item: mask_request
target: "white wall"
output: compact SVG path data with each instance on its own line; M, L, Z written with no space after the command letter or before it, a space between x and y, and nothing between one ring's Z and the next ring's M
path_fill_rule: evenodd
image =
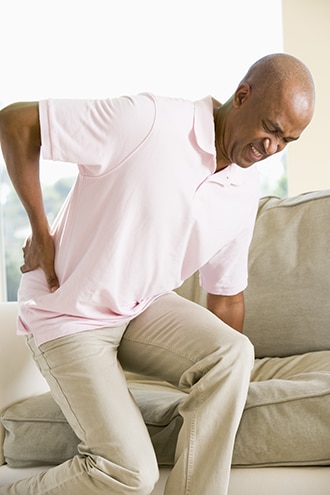
M289 146L288 151L288 178L289 194L293 195L309 191L325 189L330 189L330 167L329 136L330 126L329 122L330 108L329 86L330 66L329 58L330 36L330 0L283 0L284 50L304 61L311 71L315 80L316 90L316 111L312 122L298 142Z
M245 70L258 58L267 53L281 50L282 44L281 23L281 0L267 0L267 10L263 0L141 0L83 0L79 2L63 0L2 0L0 37L2 73L0 91L0 100L34 98L38 99L49 96L70 97L106 96L150 90L162 94L196 98L211 93L223 100L230 96Z

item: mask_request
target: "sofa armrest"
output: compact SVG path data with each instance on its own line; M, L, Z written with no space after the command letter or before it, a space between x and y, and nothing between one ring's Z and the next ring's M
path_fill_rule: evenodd
M26 345L24 337L17 336L16 331L17 307L17 303L13 302L0 303L0 412L5 409L11 404L19 400L48 391L49 389L47 382L43 378L34 362ZM0 464L3 464L3 429L0 425Z

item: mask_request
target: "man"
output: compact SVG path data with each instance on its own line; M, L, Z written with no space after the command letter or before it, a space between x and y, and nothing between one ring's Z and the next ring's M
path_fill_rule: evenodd
M49 101L11 105L0 112L1 145L10 176L30 219L32 234L24 248L23 276L19 292L19 333L26 335L35 359L48 382L53 395L80 440L79 454L71 460L44 473L0 489L0 494L71 494L150 494L158 475L155 455L140 413L128 392L122 368L166 380L187 391L187 397L179 410L184 422L177 443L175 464L165 490L166 495L223 495L227 493L234 440L246 399L253 359L253 348L242 333L244 317L244 292L247 282L247 258L259 196L258 179L253 164L283 149L288 142L297 140L311 119L314 106L314 89L310 73L298 59L282 53L262 58L252 66L231 98L223 105L212 98L191 102L146 94L109 100ZM39 157L41 145L44 158L78 163L79 173L75 185L52 228L48 224L44 210L39 178ZM202 284L208 293L208 310L186 300L171 292L197 270Z

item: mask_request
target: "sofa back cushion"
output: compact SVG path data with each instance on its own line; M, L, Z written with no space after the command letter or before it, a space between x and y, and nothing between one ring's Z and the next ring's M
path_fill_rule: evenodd
M246 317L244 333L250 338L255 347L257 357L272 356L283 356L330 349L330 190L303 194L292 198L281 199L273 197L263 198L260 202L259 210L249 256L249 284L245 294L246 306Z
M265 197L261 199L249 255L249 285L245 292L246 314L244 332L255 346L256 357L281 357L315 351L330 350L330 190L303 194L290 198ZM177 290L179 294L205 306L206 294L199 286L198 273L196 273Z

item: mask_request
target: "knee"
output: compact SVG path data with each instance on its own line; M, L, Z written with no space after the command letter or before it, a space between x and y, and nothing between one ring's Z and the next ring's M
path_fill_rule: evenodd
M248 337L238 332L234 331L232 337L232 341L230 347L230 353L234 361L242 362L242 360L252 368L254 364L255 353L254 352L254 347Z
M140 469L129 474L129 476L125 484L128 490L127 492L134 493L134 495L143 495L150 494L153 490L159 478L159 471L152 466L149 466L145 469Z
M136 473L135 495L143 495L150 494L154 488L159 478L159 471L157 466L148 466L147 469L141 470Z
M223 378L224 374L231 376L249 377L254 364L254 348L250 340L244 335L234 330L227 328L225 332L214 332L212 335L212 341L210 346L203 348L202 344L200 347L203 351L200 355L198 360L182 374L179 383L179 387L185 389L189 389L203 378L215 380L215 382Z
M89 455L86 459L87 463L87 472L91 478L104 484L108 487L110 491L120 484L123 488L125 492L134 493L134 495L145 495L151 493L159 477L159 470L156 462L140 462L137 458L137 464L129 468L127 467L120 466L100 456ZM143 457L143 453L141 453L141 457Z

